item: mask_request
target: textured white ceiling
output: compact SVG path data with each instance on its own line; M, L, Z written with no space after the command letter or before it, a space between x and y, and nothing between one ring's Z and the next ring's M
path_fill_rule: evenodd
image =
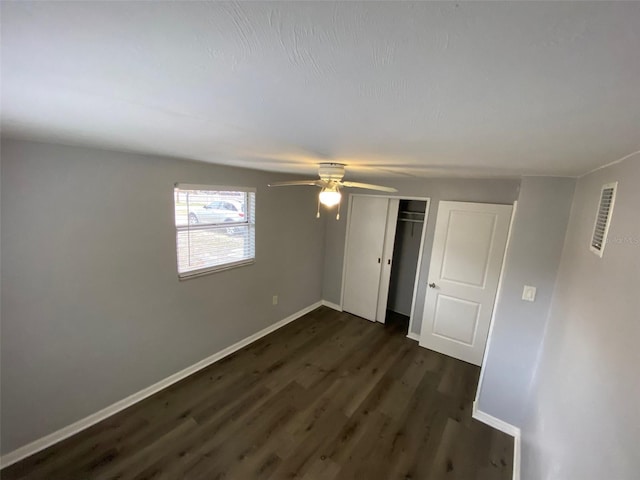
M2 2L2 130L8 135L153 153L276 171L315 172L317 161L347 162L353 177L400 174L421 176L444 175L512 176L522 174L578 175L640 149L640 3L579 2L539 3L408 3L390 2L364 3L294 2L286 3L154 2Z

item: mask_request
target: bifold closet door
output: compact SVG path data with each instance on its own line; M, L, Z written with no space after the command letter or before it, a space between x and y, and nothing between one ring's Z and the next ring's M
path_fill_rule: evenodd
M390 198L388 202L386 228L383 251L379 290L377 302L377 309L376 320L385 324L391 273L392 264L399 205L399 200L395 198Z
M384 197L366 196L352 196L349 217L348 233L343 298L343 310L372 321L376 320L383 258L389 199Z

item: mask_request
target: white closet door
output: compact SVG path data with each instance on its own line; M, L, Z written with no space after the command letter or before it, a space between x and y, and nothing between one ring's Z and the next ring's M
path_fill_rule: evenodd
M343 310L372 321L376 320L382 265L389 199L384 197L366 196L352 196L349 217L348 236L343 297Z
M384 242L379 293L376 319L378 322L385 323L390 283L390 279L394 247L399 205L399 200L394 198L390 198L387 213L386 230Z

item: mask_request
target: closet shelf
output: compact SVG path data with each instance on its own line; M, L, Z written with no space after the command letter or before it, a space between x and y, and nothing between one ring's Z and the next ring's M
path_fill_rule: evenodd
M399 213L398 220L404 222L420 223L424 223L425 212L413 211L400 211Z

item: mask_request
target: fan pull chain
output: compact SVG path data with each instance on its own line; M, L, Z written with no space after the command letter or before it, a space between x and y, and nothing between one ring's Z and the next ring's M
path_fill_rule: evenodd
M316 218L320 218L320 198L318 194L318 200L317 213Z
M336 217L336 220L339 220L340 216L341 200L338 204L338 209Z

